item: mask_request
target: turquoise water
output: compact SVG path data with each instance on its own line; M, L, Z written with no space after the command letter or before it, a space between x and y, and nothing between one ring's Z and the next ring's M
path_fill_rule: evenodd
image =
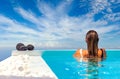
M78 62L74 57L73 59L73 55L75 51L76 50L46 50L48 51L44 51L42 56L47 63L51 68L56 75L57 75L59 79L119 79L120 77L120 50L107 50L107 58L105 60L98 62L91 62L93 61L85 62Z

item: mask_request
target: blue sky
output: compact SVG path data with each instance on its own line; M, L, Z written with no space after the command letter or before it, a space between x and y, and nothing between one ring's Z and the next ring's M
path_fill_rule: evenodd
M24 43L25 45L30 44L32 44L36 46L34 47L45 48L86 48L85 37L86 32L91 29L95 30L98 32L100 40L99 43L99 47L110 48L120 48L120 0L0 0L0 48L7 47L14 47L15 49L16 44L20 42Z

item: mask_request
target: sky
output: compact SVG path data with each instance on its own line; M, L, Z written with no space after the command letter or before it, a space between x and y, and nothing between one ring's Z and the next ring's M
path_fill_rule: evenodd
M24 43L25 45L32 44L37 48L46 49L59 49L57 48L66 49L68 48L73 49L82 48L86 48L85 36L88 30L95 30L98 32L99 36L99 47L106 48L120 48L120 0L0 0L0 48L8 47L15 48L17 43Z

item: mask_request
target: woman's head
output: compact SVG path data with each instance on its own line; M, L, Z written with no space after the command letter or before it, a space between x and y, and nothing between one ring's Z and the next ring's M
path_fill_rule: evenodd
M93 56L93 57L97 56L98 48L98 42L99 40L97 32L94 30L89 30L86 35L86 39L87 47L89 55L89 56Z

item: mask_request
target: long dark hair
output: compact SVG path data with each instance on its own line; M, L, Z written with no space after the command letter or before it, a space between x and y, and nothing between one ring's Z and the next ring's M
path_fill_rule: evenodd
M86 35L87 49L88 49L89 57L97 57L98 55L97 56L98 52L98 42L99 40L97 32L94 30L89 30Z

